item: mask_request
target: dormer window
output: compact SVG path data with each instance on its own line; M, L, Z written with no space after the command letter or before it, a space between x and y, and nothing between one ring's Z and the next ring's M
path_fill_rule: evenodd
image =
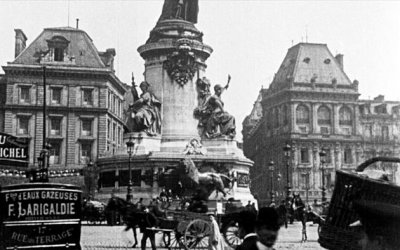
M53 61L58 62L63 62L64 60L64 56L66 55L68 44L69 46L70 41L68 41L65 37L61 36L55 36L48 40L47 39L48 46L53 56Z
M54 61L63 61L64 59L64 49L62 48L54 48Z

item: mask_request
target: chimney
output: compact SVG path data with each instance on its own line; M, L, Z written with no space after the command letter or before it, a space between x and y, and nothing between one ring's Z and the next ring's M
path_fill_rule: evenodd
M110 48L106 50L107 61L106 65L109 66L112 71L115 72L114 67L114 58L116 55L116 50L114 48Z
M26 48L26 44L27 38L23 31L20 29L15 29L15 58Z
M335 57L335 58L339 65L342 70L343 70L344 65L343 64L343 54L337 54Z

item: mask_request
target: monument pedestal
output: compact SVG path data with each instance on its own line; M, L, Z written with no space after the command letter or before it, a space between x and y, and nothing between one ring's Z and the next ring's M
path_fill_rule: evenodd
M199 172L215 172L233 179L233 188L226 188L227 196L211 194L209 199L225 199L232 198L241 200L244 205L249 201L255 202L250 192L249 169L254 163L244 156L242 150L237 147L237 141L227 137L221 137L210 139L200 139L198 127L199 121L194 117L194 112L205 99L209 91L205 95L198 83L198 79L203 79L206 67L206 60L213 51L211 47L203 43L202 38L203 34L189 21L172 19L159 21L145 44L139 47L138 51L145 61L145 81L150 84L148 90L161 104L161 131L159 136L149 136L145 133L128 133L124 135L124 144L131 139L135 145L130 161L125 146L114 155L98 159L97 165L100 170L100 189L113 192L120 197L126 197L126 186L130 175L132 176L134 203L137 197L146 198L156 198L164 187L160 185L162 173L182 167L182 160L189 157L195 165ZM200 141L204 150L185 150L191 146L192 139Z
M150 136L143 132L131 132L129 133L125 133L123 139L125 147L127 142L131 139L134 144L133 153L135 155L139 155L148 154L155 151L160 151L161 141L161 136L157 135L158 136Z
M239 149L237 145L237 141L227 137L221 137L223 138L206 139L202 139L202 144L203 146L207 151L209 155L216 155L214 154L223 155L228 155L245 158L243 151Z

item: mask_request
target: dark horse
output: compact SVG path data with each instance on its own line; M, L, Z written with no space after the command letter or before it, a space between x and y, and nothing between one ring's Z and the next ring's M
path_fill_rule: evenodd
M136 247L136 246L138 242L137 238L136 227L138 227L141 219L143 215L143 213L137 206L137 205L131 203L121 198L114 196L109 201L107 205L108 208L110 208L114 209L119 212L122 216L123 221L126 226L125 231L132 229L135 242L133 246L131 247Z
M302 225L302 242L307 240L306 224L307 220L307 213L305 204L302 200L300 196L301 195L294 195L293 199L292 200L292 205L294 212L294 216L297 220L301 221Z
M220 173L208 172L203 173L199 172L193 161L189 158L185 158L182 162L182 164L185 169L185 177L191 180L195 183L200 186L205 187L209 196L215 189L217 193L220 192L226 197L225 186L225 182L228 186L232 181L232 179L225 175Z

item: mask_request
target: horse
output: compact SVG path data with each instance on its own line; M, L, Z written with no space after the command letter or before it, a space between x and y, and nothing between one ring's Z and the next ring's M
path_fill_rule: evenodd
M218 196L218 191L222 193L224 197L226 196L224 179L227 184L230 184L232 181L232 179L225 175L220 173L208 172L203 173L199 172L193 161L189 158L185 158L182 162L185 170L186 177L193 181L197 186L201 186L205 187L209 196L215 189Z
M306 208L305 204L302 200L300 196L301 195L294 195L292 200L292 204L294 211L294 215L302 224L302 242L308 241L307 240L307 236L306 225L307 219Z
M109 210L114 210L119 212L122 216L123 221L126 226L125 231L132 229L135 242L133 246L131 247L135 248L138 243L136 229L139 225L141 219L143 215L143 212L139 210L141 209L135 204L133 204L121 198L115 196L109 199L106 209Z

